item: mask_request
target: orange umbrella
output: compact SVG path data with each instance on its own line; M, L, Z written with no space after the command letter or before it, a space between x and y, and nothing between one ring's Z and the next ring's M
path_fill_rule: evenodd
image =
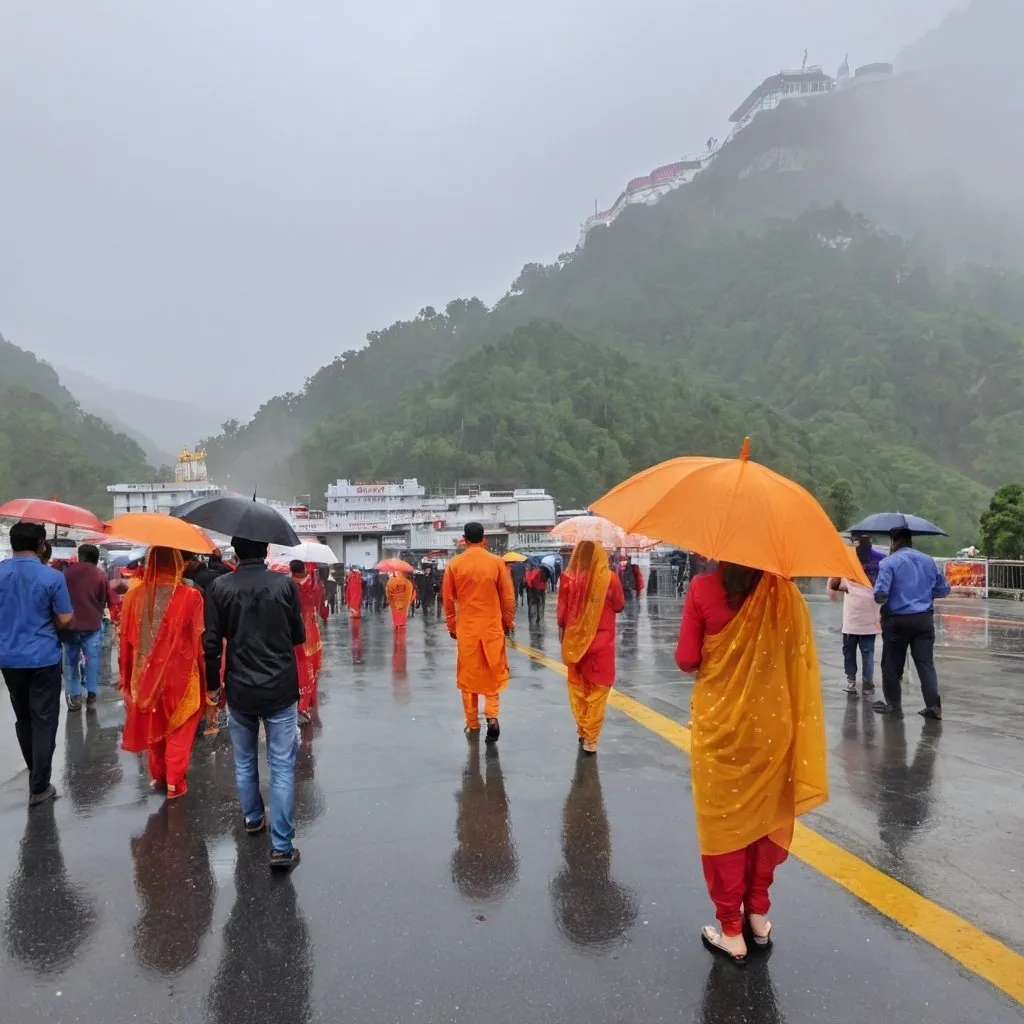
M125 513L108 521L104 528L107 534L148 546L162 546L195 553L212 553L216 546L203 530L183 520L157 513Z
M403 560L396 558L392 558L381 561L376 567L378 571L397 573L411 573L415 572L415 567Z
M787 577L848 577L870 586L862 568L851 557L841 537L818 501L800 485L749 459L750 445L746 438L738 459L687 457L670 460L650 468L623 482L590 507L627 531L661 539L713 559L741 564Z

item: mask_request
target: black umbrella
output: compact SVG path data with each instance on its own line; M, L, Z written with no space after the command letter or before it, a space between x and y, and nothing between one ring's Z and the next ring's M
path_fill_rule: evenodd
M921 517L899 513L878 513L868 517L857 524L848 528L849 534L860 533L875 535L889 534L897 530L908 530L912 535L921 536L948 536L941 528Z
M194 499L172 510L171 515L211 531L232 537L244 538L252 541L294 546L299 543L299 538L285 518L275 509L269 505L239 496L215 496L210 498Z

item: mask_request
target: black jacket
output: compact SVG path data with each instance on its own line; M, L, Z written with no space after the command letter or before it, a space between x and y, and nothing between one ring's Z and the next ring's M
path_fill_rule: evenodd
M185 577L204 593L215 580L221 576L231 572L223 563L211 564L206 565L200 564L192 572L186 572Z
M299 683L294 647L306 641L298 590L289 576L270 571L261 560L242 560L236 572L220 576L207 587L205 594L205 628L203 643L207 669L208 688L216 689L219 685L223 638L227 640L227 666L225 679L228 706L242 714L264 716L273 715L298 701Z

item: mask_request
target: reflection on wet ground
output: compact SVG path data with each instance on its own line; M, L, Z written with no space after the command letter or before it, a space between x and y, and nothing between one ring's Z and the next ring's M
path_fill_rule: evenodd
M62 719L54 774L64 798L28 814L20 766L0 759L0 885L5 877L0 983L23 1024L72 1021L306 1022L523 1024L629 1022L805 1022L878 1018L890 1022L1020 1021L1019 1008L810 869L792 861L780 872L773 914L779 939L774 953L741 971L709 958L698 942L699 926L712 920L694 838L686 769L677 750L623 716L610 712L599 758L580 758L560 676L516 654L497 748L464 738L451 640L435 616L411 619L406 638L395 638L385 615L356 623L338 617L327 624L319 726L302 731L297 770L297 825L303 863L291 878L272 878L266 867L266 837L248 837L241 828L227 733L197 739L186 799L166 807L149 794L141 762L118 748L122 713L113 690L105 687L98 709ZM1016 653L1024 628L988 617L985 647L945 625L939 663L947 722L878 720L866 702L843 695L837 608L814 600L830 730L833 799L812 824L853 852L1020 949L1021 737ZM621 619L620 688L644 703L685 723L691 685L673 665L680 603L658 597L631 605ZM519 639L553 655L558 650L552 605L542 623L521 623ZM3 709L0 731L13 744L9 712Z

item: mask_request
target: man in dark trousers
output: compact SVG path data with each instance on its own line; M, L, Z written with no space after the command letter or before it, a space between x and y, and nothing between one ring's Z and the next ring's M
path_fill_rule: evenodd
M99 549L92 544L82 544L78 550L78 562L70 565L63 571L74 611L70 631L65 637L65 694L69 711L79 711L82 706L82 689L86 691L86 705L92 707L97 703L102 652L103 614L108 601L108 581L106 573L99 567Z
M513 562L510 566L510 570L516 595L516 602L518 606L524 603L526 594L526 581L527 561Z
M217 578L206 590L204 648L210 704L219 700L222 651L226 640L226 688L237 785L247 833L256 834L266 829L268 815L272 848L270 863L271 869L289 869L299 863L299 851L294 846L295 769L298 749L297 721L299 678L295 647L305 643L305 632L298 589L288 575L271 571L265 566L268 544L235 537L231 541L240 562L236 571ZM258 771L259 730L261 721L266 734L270 801L269 816L260 791Z
M883 662L882 667L884 700L874 702L873 707L877 713L903 717L901 679L909 649L919 676L925 707L918 713L927 719L942 720L941 701L933 655L935 635L933 601L950 595L950 586L931 557L914 549L910 530L893 530L891 554L880 562L874 589L875 599L882 607Z
M30 776L29 783L29 806L37 806L56 796L56 791L50 780L58 726L62 684L61 651L57 630L71 626L72 606L65 579L60 572L42 564L40 557L46 543L45 530L40 524L18 522L9 530L13 557L0 562L0 665L16 718L15 731Z

